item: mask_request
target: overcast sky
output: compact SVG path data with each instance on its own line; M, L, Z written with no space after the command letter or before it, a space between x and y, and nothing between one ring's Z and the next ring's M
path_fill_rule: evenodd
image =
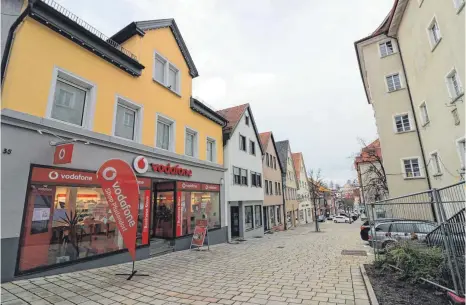
M293 152L303 152L307 169L321 169L324 178L340 183L356 177L351 156L360 149L358 136L369 142L377 137L372 109L367 102L360 77L353 42L373 32L383 20L393 4L393 0L292 0L133 0L58 0L61 4L108 36L112 35L132 21L167 18L175 18L200 75L194 82L193 95L200 98L217 109L228 107L249 102L260 131L273 131L276 140L289 139Z

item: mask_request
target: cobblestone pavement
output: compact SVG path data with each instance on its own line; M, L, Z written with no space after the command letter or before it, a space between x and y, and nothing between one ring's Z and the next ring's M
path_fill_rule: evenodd
M2 304L9 305L29 304L38 305L46 304L67 305L77 304L84 305L106 305L110 304L143 305L148 304L157 305L188 304L199 305L218 304L233 305L266 304L276 305L311 304L319 305L340 304L370 305L359 268L359 263L371 260L371 255L366 257L341 255L341 250L367 250L359 237L360 220L352 224L344 224L326 223L321 226L323 233L315 233L312 223L289 231L266 235L262 238L254 238L238 244L222 244L211 247L211 251L181 251L158 257L136 262L136 268L151 276L145 277L135 277L130 281L114 273L129 272L131 265L125 264L59 275L7 283L2 285Z

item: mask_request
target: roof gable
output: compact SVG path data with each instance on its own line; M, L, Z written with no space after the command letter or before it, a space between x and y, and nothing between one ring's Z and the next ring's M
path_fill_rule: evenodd
M280 169L282 174L284 171L284 170L281 163L277 147L274 137L272 132L264 132L260 134L261 143L263 147L264 151L266 151L270 142L272 143L277 157L279 162L278 163Z
M301 167L302 153L300 152L296 153L292 153L292 159L295 171L296 177L298 180L300 177L300 172Z
M174 19L170 18L171 19L164 19L141 21L132 22L111 37L112 40L120 44L132 37L132 36L137 35L143 37L147 31L152 30L163 28L170 28L189 69L190 75L194 78L199 76L197 69L190 54L179 29Z
M289 155L292 159L293 154L292 154L290 145L289 140L286 140L277 142L276 143L278 149L279 157L283 172L286 172L287 168L287 160ZM296 173L294 166L291 166L292 171L296 178ZM297 179L295 179L295 182L298 189L299 185Z
M252 124L258 145L260 148L262 156L264 154L264 150L258 130L249 103L245 104L228 108L217 111L217 115L218 114L223 117L227 120L227 125L223 128L224 140L224 146L230 138L230 136L235 130L245 113L248 112L250 120Z

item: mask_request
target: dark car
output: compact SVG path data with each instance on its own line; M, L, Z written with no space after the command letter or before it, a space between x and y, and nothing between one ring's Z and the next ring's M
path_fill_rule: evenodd
M374 221L371 221L367 220L361 225L360 230L361 230L360 233L361 239L365 241L368 241L370 227L374 225ZM381 219L376 219L375 222L377 224L379 223L392 221L397 220L402 220L399 218L379 218ZM369 224L370 222L370 226Z

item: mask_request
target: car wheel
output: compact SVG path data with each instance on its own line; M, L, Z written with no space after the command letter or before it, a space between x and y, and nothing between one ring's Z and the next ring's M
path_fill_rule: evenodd
M335 223L337 223L336 219L334 222Z
M384 251L389 251L397 244L393 241L389 241L385 242L382 246L382 249L386 250Z
M348 223L347 219L346 221L345 219L345 223Z

